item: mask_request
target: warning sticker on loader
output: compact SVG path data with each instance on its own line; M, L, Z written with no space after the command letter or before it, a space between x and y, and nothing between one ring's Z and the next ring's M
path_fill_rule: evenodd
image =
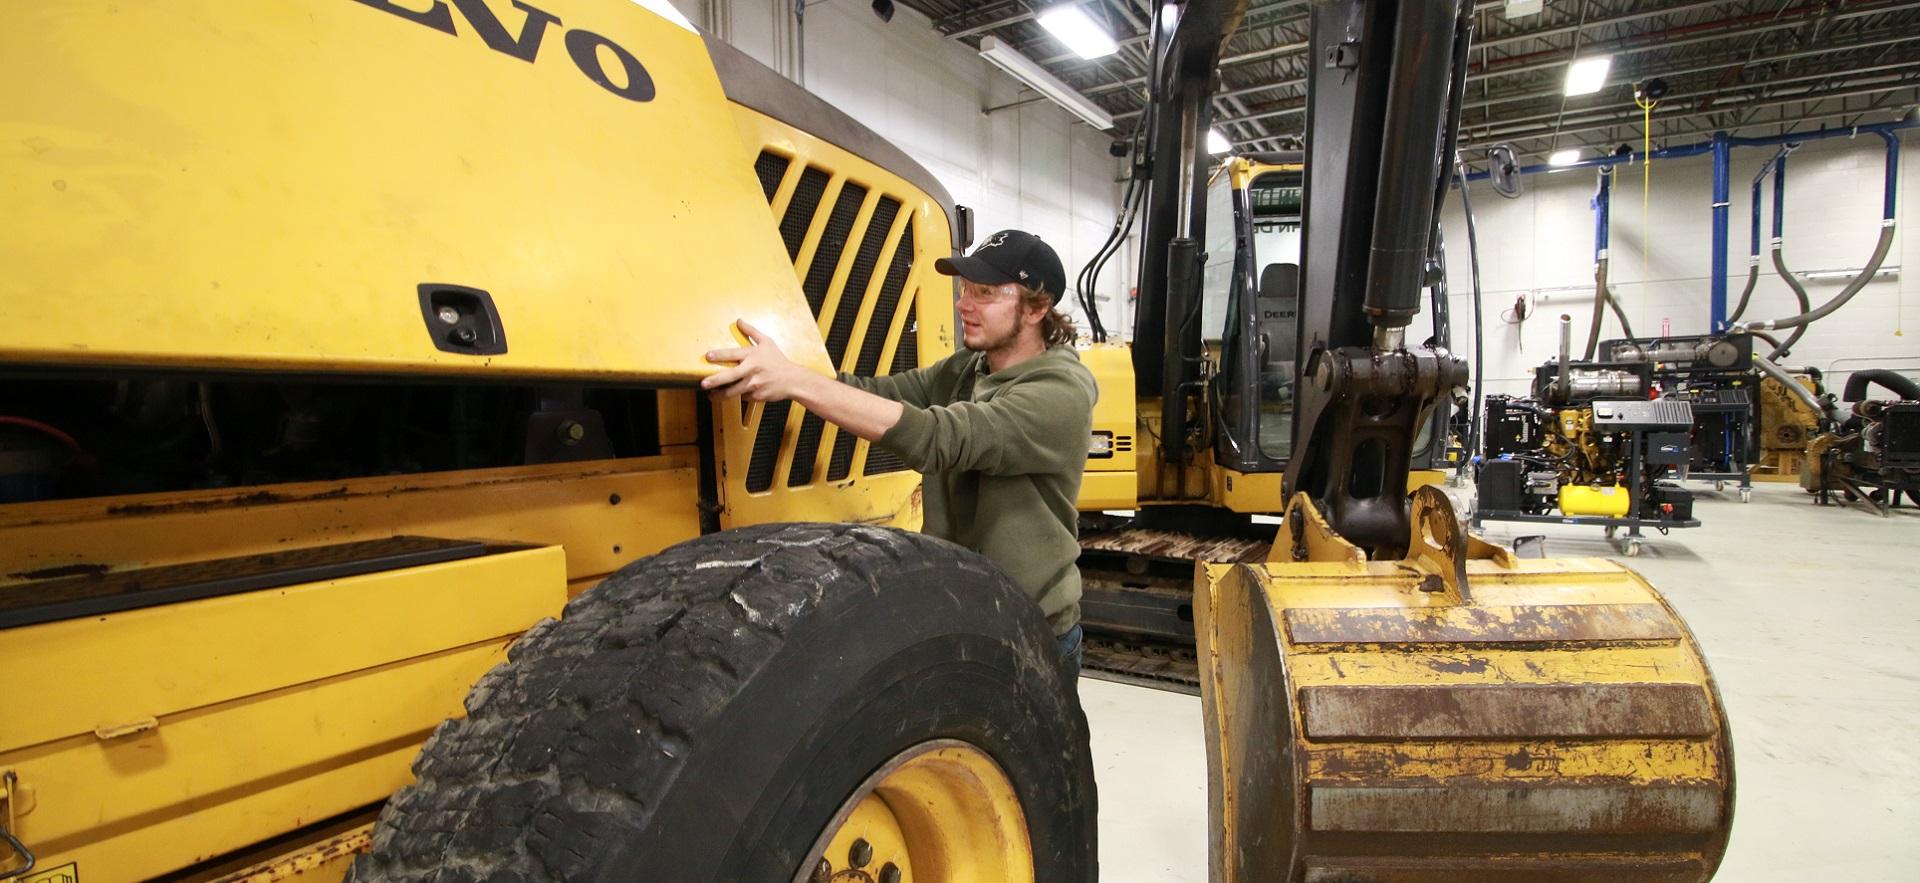
M78 883L79 879L76 863L71 862L64 865L48 870L35 873L20 879L17 883Z

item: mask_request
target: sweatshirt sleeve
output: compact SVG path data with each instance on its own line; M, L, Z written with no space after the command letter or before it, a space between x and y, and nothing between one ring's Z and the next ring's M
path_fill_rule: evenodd
M896 425L880 440L881 446L898 454L912 468L920 472L979 471L995 475L1046 473L1082 468L1087 455L1088 431L1092 402L1090 392L1067 375L1047 373L1012 385L985 402L963 401L944 406L906 407Z
M928 366L894 374L868 377L839 372L837 379L846 384L881 397L900 402L912 408L923 408L933 405L937 389L953 385L950 375L966 367L966 360L958 352Z
M845 373L839 373L838 378L841 382L870 393L917 408L927 407L931 402L929 375L933 367L915 369L896 374L868 377Z

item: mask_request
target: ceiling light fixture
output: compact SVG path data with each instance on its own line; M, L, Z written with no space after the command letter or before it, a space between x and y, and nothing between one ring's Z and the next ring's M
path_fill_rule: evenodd
M1207 137L1207 149L1210 154L1215 155L1230 154L1234 146L1230 140L1221 134L1220 130L1210 128Z
M1009 45L996 37L986 36L981 39L979 55L1034 90L1042 94L1099 130L1113 129L1113 117L1096 104L1053 76L1038 64L1017 52Z
M1544 0L1505 0L1504 17L1509 20L1520 18L1540 13L1544 7Z
M1038 15L1038 22L1055 37L1083 59L1095 59L1114 54L1119 49L1114 39L1079 6L1072 3L1065 3L1053 7Z
M1561 167L1573 165L1581 160L1580 149L1569 149L1555 152L1548 158L1548 165Z
M669 0L634 0L638 5L660 16L690 32L698 34L697 30L690 20L675 8Z
M1564 92L1566 96L1576 96L1596 93L1604 87L1611 67L1611 55L1588 57L1574 61L1569 65L1565 81Z

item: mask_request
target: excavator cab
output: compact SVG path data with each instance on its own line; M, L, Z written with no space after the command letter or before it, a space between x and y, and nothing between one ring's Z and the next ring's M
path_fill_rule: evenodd
M1214 169L1208 189L1205 258L1200 280L1201 328L1211 373L1207 379L1206 436L1215 468L1242 474L1283 473L1292 444L1295 374L1297 370L1303 228L1304 157L1299 151L1231 156ZM1441 399L1415 442L1415 469L1426 473L1439 463L1441 452L1432 444L1448 415L1448 401ZM1281 500L1276 494L1265 507L1242 498L1227 502L1232 511L1278 514ZM1428 321L1438 345L1449 345L1445 321ZM1434 299L1435 313L1445 314L1444 291Z
M1221 361L1210 383L1209 405L1216 416L1213 449L1216 463L1242 473L1283 471L1291 442L1294 363L1297 347L1301 226L1300 199L1304 166L1299 154L1231 158L1219 168L1209 189L1208 260L1202 279L1203 328L1221 338Z

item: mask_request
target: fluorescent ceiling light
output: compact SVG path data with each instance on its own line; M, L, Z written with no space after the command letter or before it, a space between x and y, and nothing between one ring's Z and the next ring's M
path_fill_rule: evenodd
M1580 151L1576 149L1569 149L1552 153L1548 160L1548 164L1554 166L1568 166L1580 161Z
M638 5L672 22L690 32L698 34L697 30L692 23L667 0L634 0Z
M1232 153L1233 144L1216 129L1209 128L1207 139L1207 149L1210 154L1217 155Z
M1099 130L1108 130L1114 128L1111 115L995 36L982 37L979 53L982 57L1031 88L1047 97Z
M1038 18L1041 25L1071 50L1084 59L1095 59L1116 53L1118 46L1111 36L1079 6L1072 3L1063 3L1041 13Z
M1576 96L1596 93L1605 85L1611 64L1611 55L1587 57L1575 61L1568 67L1564 90L1566 96Z
M1544 0L1505 0L1504 17L1510 20L1540 13L1544 7Z

